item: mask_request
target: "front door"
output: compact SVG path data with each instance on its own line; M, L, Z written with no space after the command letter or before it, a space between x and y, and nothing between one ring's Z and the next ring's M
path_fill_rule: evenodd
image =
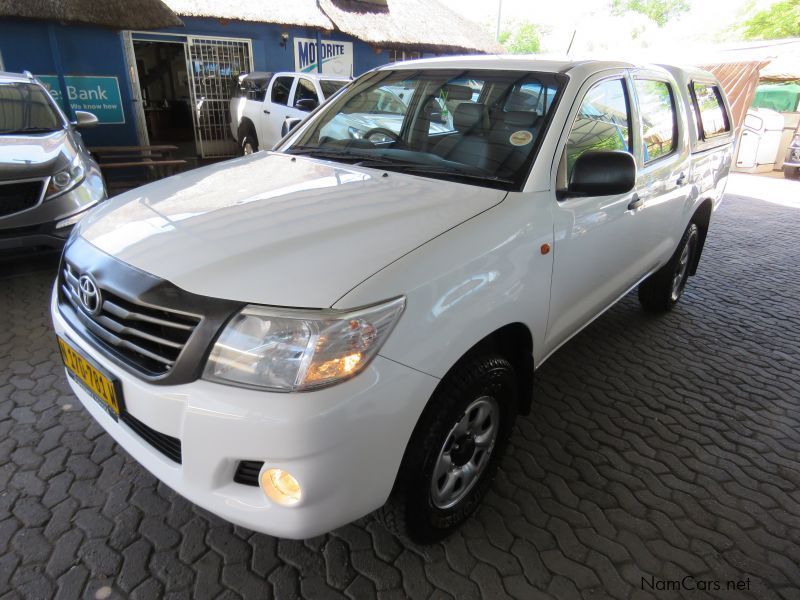
M648 242L643 222L643 210L635 206L636 190L624 194L595 197L567 197L553 201L554 241L554 259L549 317L545 344L548 355L608 306L637 281L642 267L640 258ZM634 153L634 133L629 80L623 70L616 74L590 80L572 122L572 126L564 147L559 176L559 181L568 182L575 161L581 153L591 150L622 150Z

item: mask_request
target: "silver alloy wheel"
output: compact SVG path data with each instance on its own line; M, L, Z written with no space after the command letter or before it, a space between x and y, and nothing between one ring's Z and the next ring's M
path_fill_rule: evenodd
M246 155L250 155L254 153L254 150L251 142L247 141L246 141L243 146L243 154Z
M496 399L490 396L480 396L469 405L460 419L452 428L448 434L436 460L431 480L431 498L435 507L442 509L450 508L459 502L472 488L478 481L489 462L499 431L499 406Z
M671 296L672 301L675 302L681 296L685 283L688 266L690 251L690 245L688 239L682 250L675 274L673 278Z

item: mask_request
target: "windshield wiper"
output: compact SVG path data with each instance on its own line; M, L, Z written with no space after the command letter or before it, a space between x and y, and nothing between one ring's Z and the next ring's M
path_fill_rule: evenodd
M40 127L30 127L28 128L12 129L4 130L0 130L0 135L10 135L28 133L41 133L57 131L55 129Z
M493 175L486 175L474 173L463 170L437 166L426 165L418 163L408 162L401 162L383 157L377 160L370 158L356 163L357 166L386 168L388 170L395 170L407 173L423 175L445 175L460 178L474 179L478 180L512 184L514 180Z
M307 146L302 146L298 147L294 147L284 151L285 154L308 156L316 158L339 160L350 162L356 162L364 159L364 155L356 155L346 152L339 151L317 147Z

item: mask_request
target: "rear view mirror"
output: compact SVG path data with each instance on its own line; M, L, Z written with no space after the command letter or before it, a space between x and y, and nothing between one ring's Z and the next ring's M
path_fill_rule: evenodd
M634 188L636 179L636 165L634 157L629 152L619 151L588 151L580 155L574 164L570 181L568 186L567 195L574 196L602 196L623 194L629 192Z
M282 129L281 134L283 138L303 120L299 118L295 118L289 117L284 120L282 125Z
M96 115L90 112L78 110L75 110L75 125L80 128L92 127L98 124L99 120Z
M295 108L307 112L313 111L315 109L319 106L319 102L312 98L306 98L295 101Z

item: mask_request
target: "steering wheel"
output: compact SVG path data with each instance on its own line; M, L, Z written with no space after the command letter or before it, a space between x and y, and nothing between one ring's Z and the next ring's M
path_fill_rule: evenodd
M380 127L376 127L369 130L363 134L362 138L370 142L375 143L385 142L390 140L401 146L406 146L398 134L388 128ZM373 136L383 136L384 139L372 140ZM384 138L390 138L388 140Z

